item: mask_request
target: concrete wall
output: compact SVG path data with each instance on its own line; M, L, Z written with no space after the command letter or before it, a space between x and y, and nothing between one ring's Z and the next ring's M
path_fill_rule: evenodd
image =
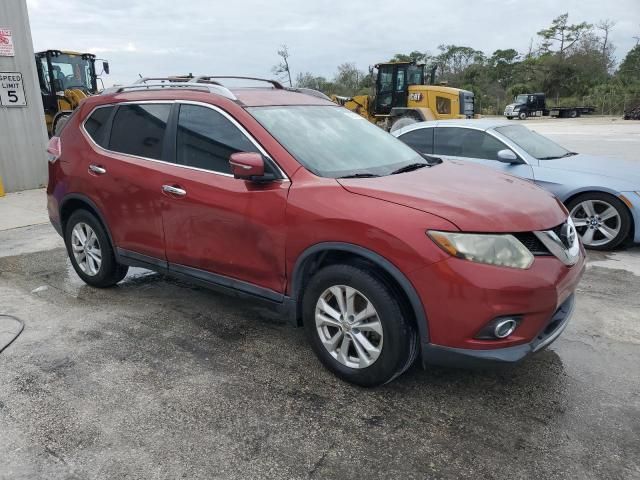
M0 57L0 72L22 72L27 107L10 107L0 106L0 176L8 192L37 188L46 184L47 176L46 144L47 137L42 102L35 66L33 46L27 11L26 0L0 0L0 28L12 29L13 42L15 46L15 57Z

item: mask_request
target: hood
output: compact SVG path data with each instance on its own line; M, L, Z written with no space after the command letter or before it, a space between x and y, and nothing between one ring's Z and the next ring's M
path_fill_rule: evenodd
M523 106L525 104L517 103L510 103L512 104L508 104L505 108L511 108Z
M628 184L628 190L640 190L640 163L630 161L616 158L594 156L581 154L571 156L558 159L548 160L540 160L539 165L544 168L556 169L595 175L599 177L605 177L619 180L622 183Z
M441 217L453 223L462 231L494 233L519 232L550 229L564 222L567 216L559 201L551 194L529 182L509 175L498 173L486 167L455 161L445 161L438 165L400 174L381 177L337 180L343 187L352 193L371 197L403 205Z

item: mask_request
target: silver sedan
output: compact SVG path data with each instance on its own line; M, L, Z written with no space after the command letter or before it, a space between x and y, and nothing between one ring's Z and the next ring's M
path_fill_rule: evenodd
M567 207L585 247L598 250L610 250L625 242L640 242L640 164L622 160L587 155L570 151L525 126L503 121L486 119L424 122L415 123L393 131L392 134L422 153L456 161L472 162L530 180L556 195Z

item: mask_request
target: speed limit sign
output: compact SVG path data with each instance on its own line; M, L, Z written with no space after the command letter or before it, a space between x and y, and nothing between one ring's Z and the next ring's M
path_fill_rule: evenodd
M0 104L4 107L21 106L25 106L27 105L24 91L22 74L18 72L0 72Z

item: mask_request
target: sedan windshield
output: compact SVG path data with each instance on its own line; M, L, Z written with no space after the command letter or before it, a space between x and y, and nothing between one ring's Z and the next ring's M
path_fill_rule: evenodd
M530 155L540 160L550 160L564 157L574 154L547 138L523 126L515 125L495 127L496 131L507 138L520 147Z
M362 117L344 108L336 106L276 106L272 107L252 107L247 110L306 168L317 175L324 177L361 177L382 176L413 170L417 163L428 165L427 160L414 150Z

